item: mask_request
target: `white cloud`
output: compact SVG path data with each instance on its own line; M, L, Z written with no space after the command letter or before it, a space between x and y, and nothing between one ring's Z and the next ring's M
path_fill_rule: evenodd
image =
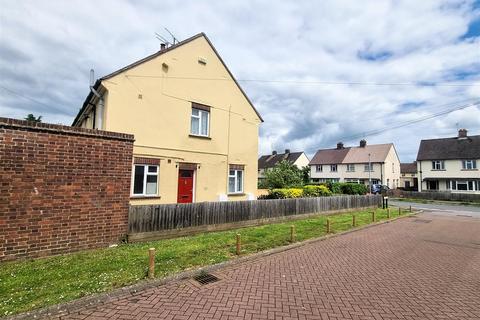
M301 83L240 82L266 120L261 129L260 148L262 153L269 153L272 148L313 151L318 148L333 147L338 140L434 113L454 104L480 98L480 35L467 39L462 38L472 21L480 18L480 11L474 8L473 1L456 0L354 1L262 1L181 1L109 1L3 1L0 13L0 85L37 101L31 101L0 88L0 116L23 118L27 113L43 114L45 121L70 123L88 92L88 70L94 66L98 77L158 50L158 45L153 32L163 32L163 27L169 27L181 40L204 30L238 79L267 79L297 81ZM457 127L467 127L472 134L480 134L480 108L471 107L435 119L368 137L369 143L394 142L403 161L414 160L420 139L454 135ZM477 83L476 87L372 85L307 84L303 81L364 82L439 82L448 81ZM360 59L366 57L384 56L378 60ZM357 144L357 138L344 142Z

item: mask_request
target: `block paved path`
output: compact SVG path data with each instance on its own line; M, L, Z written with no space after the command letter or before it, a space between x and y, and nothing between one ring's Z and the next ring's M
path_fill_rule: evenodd
M143 291L114 298L104 303L62 316L61 319L328 319L332 320L347 319L480 319L480 219L474 218L431 215L425 213L416 217L411 217L310 244L283 252L227 267L213 273L222 280L205 286L198 285L192 280L183 280Z

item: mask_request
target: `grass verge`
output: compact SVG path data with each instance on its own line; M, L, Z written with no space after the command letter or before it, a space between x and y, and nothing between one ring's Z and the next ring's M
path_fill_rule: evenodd
M427 199L407 198L395 198L391 197L390 199L395 201L408 202L418 203L425 204L443 204L450 205L471 206L479 206L480 208L480 202L467 202L463 201L445 200L433 200Z
M218 232L214 232L180 238L132 244L124 244L117 247L92 250L60 256L15 262L7 262L0 264L0 316L6 316L73 300L84 296L107 291L134 283L146 278L148 269L148 248L156 248L156 265L155 274L158 279L181 271L222 262L235 258L235 235L240 232L242 240L242 255L249 254L289 244L290 236L290 226L295 225L297 242L325 235L326 216L318 216L305 219ZM352 213L343 213L329 216L333 233L344 231L352 228ZM371 224L372 215L371 211L355 211L357 226ZM387 220L386 210L377 209L376 221ZM392 210L392 218L398 216L398 211Z

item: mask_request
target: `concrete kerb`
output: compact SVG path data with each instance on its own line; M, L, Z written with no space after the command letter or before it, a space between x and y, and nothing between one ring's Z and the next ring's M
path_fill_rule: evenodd
M216 264L197 268L193 270L184 271L164 278L151 280L145 279L139 282L126 287L118 288L108 292L80 298L70 302L63 303L32 311L11 316L6 316L5 320L39 319L47 317L66 315L81 308L102 304L111 299L129 294L133 296L144 290L167 284L171 282L191 278L201 272L213 272L219 269L249 261L254 261L264 257L279 253L336 237L363 230L384 224L393 222L397 220L413 216L423 212L423 210L418 210L411 213L407 213L404 215L358 227L354 227L348 230L330 234L287 245L240 257Z

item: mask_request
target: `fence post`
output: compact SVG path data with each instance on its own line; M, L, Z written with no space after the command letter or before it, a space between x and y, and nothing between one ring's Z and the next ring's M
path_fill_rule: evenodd
M352 226L355 227L356 227L356 216L354 213L352 216Z
M149 251L149 262L148 277L150 278L154 278L155 268L155 248L149 248L148 253Z
M240 255L241 249L241 236L240 234L236 234L236 255Z
M291 225L290 232L290 241L291 243L295 242L295 225Z
M327 218L327 219L326 223L327 222L326 226L327 230L326 229L328 235L331 231L331 222L329 218Z

